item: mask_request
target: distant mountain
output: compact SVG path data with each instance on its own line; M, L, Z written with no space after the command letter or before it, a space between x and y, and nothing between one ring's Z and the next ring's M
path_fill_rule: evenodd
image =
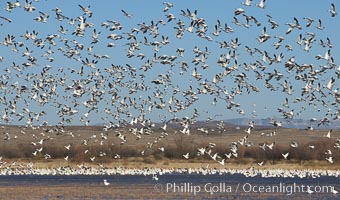
M290 121L288 121L284 119L274 119L278 121L282 122L282 127L287 128L293 128L304 129L311 126L315 129L340 129L340 120L334 121L330 121L332 122L327 125L320 125L318 128L318 121L316 122L310 122L310 120L298 119L294 119ZM273 126L269 123L274 120L268 118L266 119L260 119L240 118L236 118L234 119L229 119L223 120L224 122L232 124L239 126L248 126L249 122L254 121L256 127L257 126Z

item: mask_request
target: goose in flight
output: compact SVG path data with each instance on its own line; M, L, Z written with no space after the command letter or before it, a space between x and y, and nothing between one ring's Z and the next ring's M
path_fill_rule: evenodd
M335 17L337 14L334 3L331 3L331 9L329 10L331 14L331 17Z
M30 13L36 10L36 8L30 4L32 4L32 2L27 1L29 0L25 0L24 9L26 11Z
M322 22L321 19L319 19L316 27L317 29L322 30L326 27L322 26Z
M323 136L329 138L331 137L332 129L331 129L327 132L327 134Z
M333 157L331 156L326 158L325 159L331 164L335 163L334 162Z
M265 4L265 0L260 0L259 4L255 4L256 6L262 9L264 9L266 7Z
M41 15L33 19L36 21L39 22L46 23L48 18L49 18L49 14L39 11L39 12Z
M284 154L282 154L282 155L285 160L287 160L288 156L289 156L289 152L288 152Z
M244 9L240 8L238 8L234 11L234 15L239 15L245 12Z
M266 150L266 143L261 144L263 145L259 145L260 148L264 150Z
M210 157L214 160L218 160L217 159L218 156L219 158L218 153L216 153L212 156Z
M165 150L165 148L163 147L159 147L159 150L162 152L166 151Z
M68 145L63 147L66 148L68 150L70 150L71 144Z
M336 195L337 193L338 195L338 191L333 188L332 189L332 193Z
M224 165L225 163L225 159L220 160L222 161L218 161L219 164Z
M295 17L294 18L295 23L287 23L285 24L289 26L289 27L287 31L286 30L286 34L290 34L294 28L300 29L301 31L302 28L300 24L299 23L298 19Z
M246 1L241 3L246 6L251 6L251 4L252 0L244 0Z
M306 27L310 27L314 21L315 20L310 17L305 17L302 19L306 19L307 21Z
M94 156L89 158L91 159L89 160L91 160L93 163L96 157Z
M129 18L132 18L132 15L126 12L125 10L121 9L121 11L123 14L125 16Z
M19 7L20 7L20 2L18 1L14 2L16 3L8 2L7 1L6 8L3 9L7 11L7 12L11 12L12 10L13 9Z
M331 78L326 86L326 87L328 90L332 90L332 89L335 84L335 79L336 78L332 77Z
M0 18L8 22L8 23L12 23L13 20L9 18L2 16L0 16Z
M198 148L198 155L202 156L203 155L204 155L206 150L203 146L202 148Z
M307 192L309 194L313 194L315 192L309 188L311 187L308 187Z
M262 30L262 34L256 39L261 43L268 41L267 40L271 38L271 37L268 33L267 35L266 28L265 26Z
M169 9L173 7L173 4L170 2L164 2L162 3L166 5L166 6L163 10L163 12L167 12Z
M266 144L267 147L271 150L272 150L275 144L275 142L270 143L272 144Z
M91 18L93 14L93 13L94 12L90 11L90 7L92 6L88 5L90 6L85 7L79 4L80 5L78 5L83 12Z
M251 134L252 127L247 127L249 128L244 131L248 134Z
M103 182L105 186L109 186L111 184L105 179L104 178Z
M153 174L152 179L156 181L160 180L158 179L160 178L156 175L158 174Z
M232 155L231 151L230 153L226 154L225 155L227 159L230 159Z
M275 127L282 127L282 122L274 120L275 121L271 121L270 124L271 124Z
M183 156L185 159L189 159L189 152L185 154L183 154Z
M290 145L292 148L297 148L298 147L298 143L296 141L292 141Z
M332 151L329 149L324 153L327 155L332 155Z
M275 29L275 28L279 27L279 25L276 21L272 20L271 16L268 20L269 24L271 25L271 29Z

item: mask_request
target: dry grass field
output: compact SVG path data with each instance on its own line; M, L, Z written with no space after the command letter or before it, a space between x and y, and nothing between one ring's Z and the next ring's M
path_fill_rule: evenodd
M245 131L248 127L242 127L238 130L232 126L226 125L223 131L217 130L211 123L203 127L210 133L204 133L198 130L200 126L193 126L189 135L182 134L176 126L168 127L165 134L164 130L157 126L139 138L130 131L135 127L116 128L104 131L102 126L94 126L86 127L80 126L64 127L62 132L58 132L55 127L40 127L35 129L16 126L1 126L0 131L3 137L0 141L0 155L3 160L28 162L33 161L37 166L48 167L63 165L74 165L85 162L95 166L100 162L106 166L118 166L135 167L140 165L154 167L176 167L185 166L201 167L208 164L217 167L222 167L208 155L197 156L198 148L207 147L212 143L217 145L211 148L211 155L218 153L220 160L225 158L225 154L230 153L230 145L237 142L238 154L237 158L226 159L226 166L240 168L254 166L258 162L264 161L266 167L291 166L295 164L297 168L304 167L331 168L339 169L340 159L340 149L335 145L339 144L340 130L332 130L330 138L326 137L328 130L315 130L311 131L295 129L263 127L255 127L249 135ZM274 143L273 148L264 150L259 147L265 143L269 145ZM333 164L327 163L326 158L332 156L334 160ZM284 160L282 154L289 152L288 160ZM296 142L299 147L291 148L291 142ZM182 155L187 153L190 155L187 161ZM124 141L118 137L119 133L125 137ZM242 145L242 139L246 137L245 144ZM328 149L332 154L327 154ZM68 160L63 159L68 155ZM138 132L141 127L137 127ZM159 150L163 147L164 151Z

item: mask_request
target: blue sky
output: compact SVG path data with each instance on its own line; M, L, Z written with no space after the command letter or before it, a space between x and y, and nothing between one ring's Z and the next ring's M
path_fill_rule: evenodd
M125 119L130 122L131 118L140 116L140 108L147 109L149 105L142 102L149 97L156 103L163 101L152 96L157 90L162 91L164 102L168 102L175 87L181 91L173 96L180 101L187 102L182 93L192 88L201 88L204 80L211 82L214 76L224 71L216 62L220 54L227 54L231 49L221 49L217 42L230 41L238 38L240 45L237 51L238 70L226 77L218 84L227 94L217 101L215 106L211 104L216 96L207 94L197 95L199 99L186 109L176 113L169 113L167 109L154 109L144 117L158 122L162 117L167 120L175 116L179 118L186 116L192 117L195 107L201 113L197 120L204 120L211 116L220 115L215 119L223 119L243 117L270 118L282 118L282 114L277 112L277 108L284 108L287 112L293 110L296 118L308 119L313 118L334 117L339 105L331 105L334 101L334 91L327 91L327 97L315 97L324 100L327 106L315 101L315 106L307 102L293 103L295 99L301 97L301 89L306 83L295 79L296 72L288 73L283 64L293 56L298 64L313 64L317 70L322 65L329 65L324 59L316 60L315 56L319 54L323 55L330 49L336 66L339 66L337 59L340 50L338 46L339 16L331 17L330 10L332 1L310 1L306 0L294 1L266 1L265 10L255 6L259 1L254 0L250 7L244 6L241 1L232 0L226 1L170 1L174 5L167 12L163 12L165 5L160 1L47 1L31 2L36 9L32 12L26 12L23 7L25 1L20 1L21 7L13 8L11 12L1 9L0 16L12 19L12 24L0 19L0 55L4 58L0 65L2 78L7 84L7 90L0 88L0 95L6 98L6 103L2 102L0 112L3 117L6 109L14 100L17 93L10 85L17 83L32 88L34 78L25 81L26 75L39 77L44 66L48 65L52 67L42 78L51 79L50 87L55 84L58 93L51 97L50 101L42 106L35 100L30 98L30 92L23 93L21 98L17 100L17 113L22 113L24 108L28 108L31 114L24 113L24 119L19 122L15 112L7 116L10 122L14 124L25 124L30 115L44 111L47 115L40 117L39 121L34 120L32 124L39 124L46 120L51 124L57 124L63 117L58 117L58 103L72 107L74 100L80 104L74 108L78 113L72 116L64 116L64 119L71 119L71 124L82 124L89 120L89 124L104 123ZM121 114L116 120L113 113L123 106L119 103L113 104L109 103L111 98L107 85L111 81L117 80L117 76L110 77L104 70L112 65L120 65L126 68L126 63L137 69L137 78L133 79L125 72L124 85L117 86L119 102L125 97L135 99L137 103L137 108L124 108L130 113ZM245 46L267 51L270 57L282 53L284 57L281 63L262 63L267 67L262 73L266 76L275 70L283 74L284 78L279 81L270 81L277 90L271 91L264 87L264 79L256 80L255 72L243 69L243 63L249 64L261 61L262 57L259 53L252 57L245 51ZM72 97L72 90L65 91L66 85L72 85L73 80L85 81L86 75L97 72L103 76L103 85L99 88L104 91L103 98L98 100L97 107L86 116L82 115L90 110L82 104L91 98L90 90L97 81L93 81L85 87L86 94L79 98ZM204 18L208 26L207 34L213 41L208 41L186 31L181 39L175 38L178 20L184 21L186 29L190 24L190 19L181 15L181 10L198 11L198 18ZM158 25L158 36L154 38L149 34L135 34L141 49L136 51L133 58L126 57L128 46L127 33L142 23L150 25L152 20L156 24L160 19L165 21L166 25ZM236 95L232 101L241 104L240 108L227 109L228 103L224 100L237 86L233 79L240 73L247 74L249 83L259 88L260 92L247 93L244 88L242 95ZM152 60L154 53L158 56L164 55L175 56L177 47L185 49L184 56L176 58L174 67L153 63L152 69L146 72L138 69L148 60ZM193 50L195 45L204 51L207 46L210 53L206 58L207 69L202 69L198 64L197 69L204 76L199 82L190 75L195 67L192 61L194 57ZM83 14L78 4L88 8L94 13L91 18L85 15L86 23L92 23L94 27L86 27L84 37L71 34L80 21L76 20L74 25L68 24L69 19L76 19ZM258 27L252 22L249 28L233 24L234 10L241 7L247 16L253 16L262 24ZM84 45L84 49L79 51L79 55L70 59L64 56L60 48L66 50L65 39L69 40L67 44L74 48L75 41ZM296 43L300 34L305 38L309 33L315 33L315 41L308 52ZM21 35L34 30L38 33L38 37L46 41L43 49L34 46L32 40L25 40ZM333 67L318 77L313 86L314 90L318 82L324 87L339 67ZM162 46L157 53L154 47L143 45L144 37L148 38L149 42L162 41L162 36L169 37L170 44ZM159 78L159 74L171 74L171 85L167 88L155 85L151 81ZM140 74L145 76L144 84L150 88L146 91L138 91L130 95L126 86L141 83ZM71 72L71 68L78 72L86 58L98 60L95 69L84 66L84 77ZM32 51L31 55L37 59L37 65L26 68L21 65L27 61L27 57L21 57L26 47ZM222 26L226 23L234 29L233 33L220 32L219 36L212 35L218 19ZM4 38L9 34L15 36L15 41L24 43L22 47L17 46L18 52L13 52L13 45L4 46ZM117 21L123 26L121 30L110 31L100 25L107 20ZM292 95L284 94L281 85L284 79L295 89ZM257 40L264 27L271 38L261 45ZM287 35L288 23L294 23L295 16L303 28L295 29ZM37 22L33 19L41 15L38 11L48 13L49 17L46 23ZM60 8L63 14L69 18L62 21L56 19L53 9ZM94 28L99 34L99 43L91 44L91 35ZM325 41L328 36L334 47L322 47L319 43L320 39ZM112 33L124 36L122 40L112 41L106 37ZM281 46L277 51L272 45L277 42L276 36L284 36ZM58 33L58 38L54 39L56 45L49 44L45 37ZM280 25L277 29L271 29L267 14ZM181 64L184 60L189 64L188 71L181 76ZM23 69L22 75L11 67L13 61ZM310 27L306 27L307 20L303 17L310 17L315 20ZM108 55L110 59L96 59L93 54ZM177 18L168 23L166 16L170 12ZM323 30L318 30L316 27L318 19L322 19ZM61 26L68 30L65 36L58 31ZM236 18L244 25L245 19L241 14ZM50 46L54 53L43 57ZM135 56L143 52L146 57L142 60ZM289 108L282 107L287 97L289 101ZM7 1L0 1L0 7L5 9ZM131 14L131 18L124 16L121 9ZM115 43L115 48L106 47L109 42ZM289 52L285 47L288 43L294 50ZM65 78L65 85L60 85L59 78ZM332 90L339 89L339 84L337 80ZM87 47L92 47L92 56L87 51ZM105 109L110 109L112 113L107 115ZM53 57L53 62L47 61L48 57ZM11 73L4 72L6 68L11 69ZM5 123L4 118L0 118L0 123ZM245 114L238 114L241 108ZM333 116L326 116L329 111ZM93 79L100 80L96 75ZM63 73L57 70L63 68Z

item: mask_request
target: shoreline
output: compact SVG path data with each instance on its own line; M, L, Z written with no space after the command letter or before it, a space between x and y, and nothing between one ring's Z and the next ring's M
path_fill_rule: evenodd
M26 160L18 160L10 162L3 162L0 168L0 176L7 175L144 175L180 173L187 174L196 173L205 175L208 174L241 174L252 177L258 175L266 177L311 177L315 178L321 176L331 176L340 177L340 165L336 164L332 165L326 163L322 161L306 161L302 166L293 161L282 161L272 165L268 164L268 165L259 166L253 162L244 164L234 163L227 163L223 166L215 161L198 162L198 160L164 160L153 163L146 163L134 161L130 159L121 159L114 162L100 164L94 163L84 163L66 162L62 160L45 161L30 162Z

